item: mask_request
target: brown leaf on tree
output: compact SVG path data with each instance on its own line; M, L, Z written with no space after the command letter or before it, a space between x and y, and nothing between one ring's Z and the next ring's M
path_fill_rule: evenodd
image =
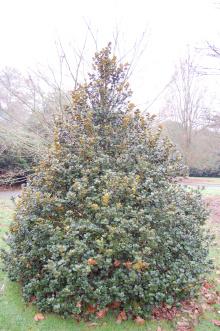
M44 315L41 313L37 313L36 315L35 313L34 320L36 321L40 321L45 319Z
M107 307L97 312L96 315L98 319L101 319L105 317L108 311L108 308Z
M116 309L120 307L121 303L119 301L116 301L112 302L109 306L109 308L114 309Z
M115 260L114 263L114 267L116 268L120 266L121 262L119 260Z
M139 316L137 316L134 320L137 325L144 325L145 324L145 320Z
M96 307L92 305L89 305L87 308L87 313L88 313L92 314L96 312Z
M97 265L97 263L95 259L93 258L89 258L87 262L89 265Z
M132 262L128 261L124 263L124 265L127 269L131 269L132 267Z
M220 327L220 320L212 320L212 323L216 326Z
M116 319L116 323L120 324L121 322L127 320L127 316L125 310L122 310L118 315Z

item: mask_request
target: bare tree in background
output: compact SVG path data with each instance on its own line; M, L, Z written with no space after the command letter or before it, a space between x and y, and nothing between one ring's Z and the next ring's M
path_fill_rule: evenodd
M73 101L71 95L71 91L79 87L84 81L90 69L86 59L94 54L90 42L89 53L87 44L89 36L92 41L94 51L104 46L99 44L90 27L88 24L88 30L80 48L75 47L66 50L61 41L56 42L57 57L57 64L38 68L27 73L21 74L17 70L10 68L6 68L0 72L0 169L1 167L1 161L6 152L10 151L10 153L18 156L24 154L34 158L40 158L41 154L45 152L53 139L53 134L54 126L58 118L64 120L68 113L66 110L72 107ZM126 52L121 51L119 44L119 31L117 31L113 38L113 49L119 56L119 60L127 58L129 62L128 76L132 74L137 63L144 52L146 47L145 38L145 32L141 35L140 39L135 41L131 48Z
M168 89L167 102L164 109L159 113L162 120L170 120L178 123L183 133L182 142L182 146L183 153L187 162L190 156L190 147L195 133L206 127L210 119L210 112L205 103L205 96L206 90L200 83L201 77L198 68L190 54L188 53L187 57L179 62Z

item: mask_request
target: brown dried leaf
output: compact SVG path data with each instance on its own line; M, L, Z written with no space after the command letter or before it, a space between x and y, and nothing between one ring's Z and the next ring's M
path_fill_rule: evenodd
M114 267L116 268L120 266L121 262L119 260L115 260L114 263Z
M36 315L35 313L34 320L36 321L40 321L45 319L44 315L41 313L37 313Z
M123 309L118 315L116 321L119 325L122 321L123 321L127 320L127 316L125 311Z
M171 320L177 315L178 311L176 307L170 307L164 304L163 304L159 306L154 308L152 312L153 317L158 320L162 319Z
M101 319L105 317L108 311L108 308L105 308L101 310L96 313L97 318Z
M203 283L203 287L207 289L209 289L213 288L213 285L209 283L207 281Z
M220 320L212 320L212 322L215 326L219 326L220 328Z
M97 263L95 259L93 258L89 258L87 262L89 265L97 265Z
M121 303L119 301L116 301L112 302L109 306L109 308L114 309L116 309L120 307Z
M215 295L211 293L209 294L208 294L205 296L207 300L205 301L210 305L212 305L217 303L217 300L216 295Z
M145 320L139 316L137 316L134 320L137 325L144 325L145 324Z
M194 331L192 327L190 322L185 319L182 320L177 323L177 326L176 331Z
M95 313L96 311L96 307L92 306L94 305L89 305L87 308L87 312L91 314Z
M157 329L157 331L166 331L163 329L159 326Z

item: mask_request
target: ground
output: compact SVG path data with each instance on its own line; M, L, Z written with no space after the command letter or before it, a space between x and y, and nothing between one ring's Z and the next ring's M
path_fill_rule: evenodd
M216 244L211 250L210 255L214 259L215 269L210 276L202 289L201 296L199 303L192 302L186 306L184 315L179 316L170 321L160 320L154 320L148 321L143 325L137 325L132 321L127 321L119 325L115 323L115 317L109 316L102 320L91 323L78 323L70 318L66 320L52 314L46 314L44 320L35 322L34 317L38 313L33 306L27 305L23 302L19 285L9 281L4 273L0 271L0 331L84 331L88 330L107 331L168 331L172 331L176 330L181 331L216 331L220 329L219 326L214 325L214 321L220 321L220 298L219 294L220 288L220 193L220 179L202 178L191 178L185 180L183 185L190 185L194 187L200 186L204 199L207 203L211 213L208 223L208 227L216 236L215 240ZM14 204L10 199L11 195L16 196L20 191L9 191L0 191L0 247L5 246L4 237L10 223L13 214ZM195 326L190 327L192 321ZM167 313L172 315L172 310Z

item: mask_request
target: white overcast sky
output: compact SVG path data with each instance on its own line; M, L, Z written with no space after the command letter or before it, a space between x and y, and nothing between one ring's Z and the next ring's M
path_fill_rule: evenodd
M204 46L206 41L220 43L220 10L215 0L112 0L108 1L100 0L0 0L0 67L12 66L22 70L30 67L34 68L37 64L55 63L56 55L54 44L57 39L61 39L64 45L71 44L80 47L85 37L86 31L85 21L89 23L100 47L104 46L111 38L117 27L120 32L121 49L127 51L146 29L147 47L139 62L133 84L136 93L136 97L140 103L147 102L157 94L169 80L175 64L180 56L184 54L187 45L199 47Z

